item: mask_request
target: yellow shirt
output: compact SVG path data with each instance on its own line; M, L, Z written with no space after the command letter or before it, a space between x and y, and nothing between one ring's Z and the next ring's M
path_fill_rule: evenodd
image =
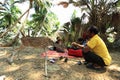
M110 65L111 64L111 60L112 60L107 48L103 40L96 34L96 35L91 38L87 43L87 46L89 46L95 54L101 57L104 61L106 65Z

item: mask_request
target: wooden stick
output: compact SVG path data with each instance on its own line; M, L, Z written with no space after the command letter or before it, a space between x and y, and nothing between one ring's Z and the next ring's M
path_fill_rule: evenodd
M45 55L45 77L48 77L47 68L47 57L48 59L46 49L44 47Z

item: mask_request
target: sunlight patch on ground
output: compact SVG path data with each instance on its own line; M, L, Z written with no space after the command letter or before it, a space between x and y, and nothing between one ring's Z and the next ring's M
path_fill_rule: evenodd
M116 64L109 66L108 69L114 71L119 71L120 73L120 67Z
M6 55L8 53L5 49L5 51L0 51L0 57Z
M73 75L76 77L82 77L84 75L80 73L74 73Z
M76 65L77 63L78 62L72 61L68 61L68 64Z
M25 56L24 59L31 59L36 58L36 56L30 55L29 56Z
M10 77L6 77L5 80L14 80L12 76L8 76Z
M68 63L65 63L61 66L65 67L63 68L67 70L66 71L71 68L70 64L69 66Z
M12 72L17 70L21 67L20 66L13 64L15 65L11 65L7 68L6 68L5 72ZM11 68L11 66L12 66L12 67Z
M111 77L109 77L105 75L104 76L101 72L100 74L95 73L94 75L94 73L88 76L91 78L89 79L94 80L92 79L97 80L111 80Z
M28 75L30 80L38 80L39 79L43 77L43 76L45 74L40 71L36 72L32 71L31 72L30 71ZM31 75L31 73L32 73L32 74ZM41 80L42 80L43 79L41 79Z

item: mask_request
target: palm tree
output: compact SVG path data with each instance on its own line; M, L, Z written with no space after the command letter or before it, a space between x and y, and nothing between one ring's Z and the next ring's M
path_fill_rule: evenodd
M10 44L10 45L14 43L11 42L13 42L17 39L15 38L18 37L19 33L19 29L18 31L19 27L17 27L17 23L20 23L20 19L28 12L29 12L29 8L23 15L20 16L21 12L20 11L15 5L15 3L19 3L19 1L15 1L14 3L14 0L10 0L10 1L5 0L4 4L2 4L3 9L4 8L3 12L2 10L0 14L1 18L1 23L2 23L1 27L3 27L4 31L5 32L1 32L0 38L1 38L5 39L2 37L5 37L5 35L8 35L10 34L11 36L10 32L11 33L15 33L13 34L12 35L16 35L14 38L15 39L11 39L13 40L7 44L11 43ZM7 34L8 32L9 32L9 34Z
M83 5L87 7L85 10L88 12L89 16L89 21L88 25L94 25L98 27L99 28L101 37L103 37L103 38L106 42L107 38L105 34L107 29L112 26L111 24L112 16L111 16L114 11L115 8L117 3L120 1L118 0L116 2L112 2L107 0L80 0L76 2L72 0L69 0L69 3L69 4L68 3L68 2L60 2L59 6L60 4L64 6L65 4L68 5L71 4L71 3L75 5L76 6L83 6Z
M13 1L8 1L8 2L5 0L5 2L0 4L0 5L2 9L0 11L0 21L1 25L0 23L1 32L0 33L1 33L0 38L1 38L5 41L8 39L6 38L11 39L8 37L12 37L9 35L16 33L16 30L11 29L14 27L12 26L14 23L18 18L18 17L21 13L21 12L18 7L15 6ZM11 33L7 34L8 31L9 31ZM3 35L8 34L6 36L6 37ZM17 35L16 36L17 38Z
M18 17L21 13L21 10L20 12L19 8L12 4L10 5L6 3L5 4L1 4L1 7L5 9L4 10L0 10L0 21L1 25L0 26L4 28L5 29L10 28L11 25L16 21Z

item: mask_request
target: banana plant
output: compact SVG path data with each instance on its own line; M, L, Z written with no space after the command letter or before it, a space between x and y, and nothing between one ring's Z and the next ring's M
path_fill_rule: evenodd
M113 18L113 14L111 14L115 12L114 11L119 4L120 0L113 1L109 0L110 1L106 0L80 0L76 1L72 0L69 0L69 2L62 2L61 0L60 5L64 5L63 6L66 4L70 5L68 4L73 4L73 5L78 7L85 6L86 6L86 9L84 9L89 15L89 21L88 25L94 25L98 27L99 28L101 37L103 36L103 37L105 41L107 37L105 36L106 30L110 27L113 27L112 24L114 21L112 20ZM108 25L109 23L109 26Z
M42 1L38 0L37 2L34 2L34 5L35 13L31 15L32 20L29 22L27 23L32 26L29 27L32 29L32 36L42 36L40 35L47 36L51 36L52 35L58 30L60 22L59 24L59 22L56 15L52 12L51 13L50 8L52 4L48 1Z
M4 10L0 10L0 21L1 25L0 26L4 28L5 30L5 28L9 28L18 18L18 17L21 13L21 12L18 7L12 4L12 2L9 3L1 4L1 7L5 9ZM10 5L10 3L11 3L11 4Z
M0 36L1 40L6 41L11 39L13 35L14 36L16 32L16 29L19 27L16 26L13 31L12 27L13 28L12 24L13 25L15 23L19 16L20 14L21 16L21 12L18 7L14 5L14 1L12 0L9 1L5 0L5 2L0 4L0 5L2 9L0 9L0 24L1 22L0 27L1 31L0 32L1 35ZM4 35L5 34L7 35Z

